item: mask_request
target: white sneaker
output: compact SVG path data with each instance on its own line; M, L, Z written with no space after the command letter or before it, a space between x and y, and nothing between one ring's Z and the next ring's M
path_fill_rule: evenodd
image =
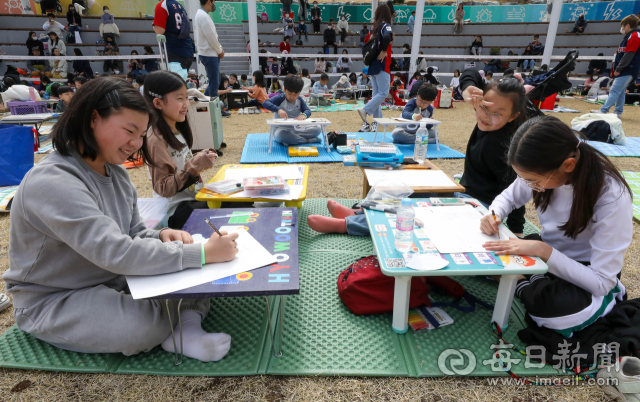
M591 110L590 113L599 114L605 114L605 113L598 109L599 110Z
M597 375L598 383L606 395L617 402L636 402L640 401L640 358L626 356L621 359L616 371L616 366L612 367L608 372L606 368L600 370Z
M362 108L357 110L358 113L364 123L367 123L367 115L366 111Z
M361 132L369 132L370 130L370 125L366 122L364 122L361 127L358 131Z
M372 132L376 132L378 127L378 123L377 122L373 122L371 125L371 127L370 131Z
M616 114L619 119L623 118L622 117L622 113L618 114Z
M5 310L10 307L12 303L8 296L2 293L0 293L0 312L4 311Z

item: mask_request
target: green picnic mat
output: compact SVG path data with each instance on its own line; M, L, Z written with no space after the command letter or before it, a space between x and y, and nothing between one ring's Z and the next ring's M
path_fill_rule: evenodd
M621 172L629 185L632 191L633 197L633 217L635 220L640 222L640 173L634 172L623 171Z
M158 347L149 352L129 357L118 354L87 354L64 351L38 340L14 326L0 336L0 366L8 368L33 369L72 372L205 376L225 376L267 374L280 375L326 375L418 377L452 375L458 375L502 376L507 374L496 364L491 347L497 340L490 327L492 312L482 307L471 313L464 313L452 308L444 308L456 322L452 325L422 333L396 334L391 328L391 314L360 316L352 315L338 298L336 282L339 273L356 260L374 252L370 237L318 234L307 227L305 218L311 214L328 215L325 199L306 200L299 216L299 232L300 294L284 297L282 306L278 297L270 297L271 328L269 328L264 297L230 298L212 299L211 311L203 325L206 331L225 332L232 336L231 351L218 363L204 363L185 357L181 365L174 366L174 356ZM493 305L497 291L497 283L482 277L457 277L471 294ZM524 349L516 334L524 325L524 308L516 298L504 338ZM504 350L512 359L512 370L519 375L555 375L562 374L548 366L534 369L524 367L525 359L511 350ZM282 317L282 344L276 336L277 349L282 345L282 357L275 357L272 350L270 331L278 328L278 317ZM433 291L430 296L437 301L452 301L448 297ZM536 227L527 222L525 233L536 232ZM349 207L358 200L335 200ZM453 359L462 359L467 370L460 371L461 366Z

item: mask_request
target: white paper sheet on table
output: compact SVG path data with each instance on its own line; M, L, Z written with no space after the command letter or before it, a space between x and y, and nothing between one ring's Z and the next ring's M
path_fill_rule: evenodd
M431 124L441 124L441 122L437 120L428 118L424 118L418 121L412 119L398 118L393 118L391 119L400 122L402 122L418 124L422 123Z
M406 185L412 187L456 187L456 184L442 171L438 170L408 169L393 171L378 169L366 169L365 172L368 182L372 186L381 180L391 180L395 182L401 181Z
M303 175L299 170L297 165L290 165L286 166L265 167L253 168L225 169L225 180L232 179L236 179L241 180L248 177L281 176L284 180L297 179L302 179Z
M263 199L286 200L292 200L299 199L301 194L304 187L303 185L289 185L290 190L288 194L274 195L262 196L252 195L251 196L249 192L245 191L240 192L230 195L231 198L250 198Z
M480 212L470 205L452 207L446 206L434 207L414 208L416 215L424 224L424 228L430 240L441 254L476 252L487 252L482 246L485 242L498 240L498 234L490 236L486 235L480 231L480 221L483 216ZM507 240L511 233L501 224L500 229L500 240Z
M271 254L256 240L246 230L238 228L237 246L239 251L234 260L223 263L207 264L200 268L190 268L179 272L159 275L137 276L125 276L133 299L150 298L184 289L262 267L277 262L276 258ZM208 241L201 235L193 235L195 243L202 243Z

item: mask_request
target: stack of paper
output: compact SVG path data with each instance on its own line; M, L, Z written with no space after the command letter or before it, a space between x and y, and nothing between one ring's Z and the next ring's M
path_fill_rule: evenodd
M143 276L125 276L133 298L138 299L156 297L202 284L272 264L278 260L245 230L241 228L236 228L239 236L236 241L239 252L231 262L207 264L200 268L191 268L178 272L167 274ZM193 235L195 243L204 243L209 240L197 234ZM230 228L220 228L221 230Z
M282 177L285 180L298 179L302 179L303 175L297 165L289 165L285 166L264 167L250 168L225 169L225 180L232 179L243 180L246 178L255 177L278 176Z

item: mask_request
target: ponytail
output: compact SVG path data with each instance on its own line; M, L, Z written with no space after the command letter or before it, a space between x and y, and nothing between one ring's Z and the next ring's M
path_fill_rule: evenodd
M574 239L584 231L593 218L595 206L605 188L607 176L612 178L631 195L631 191L627 183L616 167L607 157L587 143L583 142L577 137L580 133L575 132L559 119L549 116L531 118L520 126L512 139L508 153L508 163L525 171L543 175L547 175L559 168L567 158L578 156L576 165L571 178L571 184L573 188L573 197L570 214L567 221L557 228L564 231L565 236ZM546 210L553 195L554 189L541 192L534 192L533 199L535 206L543 212Z

